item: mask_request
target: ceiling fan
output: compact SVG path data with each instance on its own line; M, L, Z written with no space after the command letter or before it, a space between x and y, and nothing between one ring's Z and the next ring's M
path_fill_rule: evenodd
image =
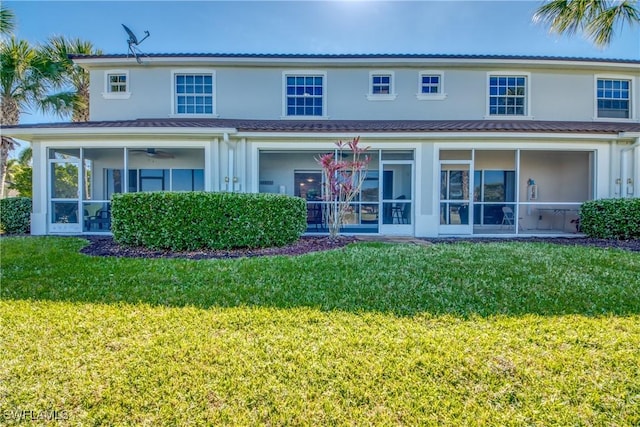
M134 154L145 154L149 157L161 159L170 159L176 157L171 153L166 151L158 150L154 148L148 148L146 149L132 149L128 151Z

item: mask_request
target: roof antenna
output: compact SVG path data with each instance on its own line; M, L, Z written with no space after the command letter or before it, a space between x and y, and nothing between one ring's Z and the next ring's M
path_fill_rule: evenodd
M150 36L149 31L145 31L145 36L140 40L138 40L135 34L126 26L122 24L123 28L127 33L129 37L127 41L130 53L134 56L139 65L143 63L139 57L141 53L137 46L141 44L144 40Z

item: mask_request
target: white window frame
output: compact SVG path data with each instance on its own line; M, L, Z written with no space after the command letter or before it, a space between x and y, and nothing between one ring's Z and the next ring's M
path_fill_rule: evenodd
M391 101L396 99L397 95L395 89L395 72L388 70L373 70L369 72L369 91L367 95L367 99L371 101ZM389 94L375 94L373 91L373 80L374 76L387 76L390 78L389 87Z
M631 75L609 74L595 74L593 85L594 89L593 108L593 120L598 121L621 122L627 122L636 120L636 100L634 94L636 82L636 77ZM597 83L599 79L622 80L629 80L630 84L629 95L630 95L629 104L629 118L616 118L598 117L598 92Z
M486 73L486 89L485 102L486 108L485 119L514 120L533 120L534 118L531 114L531 96L532 90L531 73L517 70L507 71L502 70L500 71L491 71ZM495 76L496 77L502 77L506 76L511 77L525 77L525 115L490 115L490 78Z
M284 70L282 73L282 112L281 119L296 120L309 120L328 119L327 104L328 91L327 90L328 84L326 71L318 70ZM287 77L295 77L297 76L322 76L323 80L322 110L324 114L321 116L309 115L302 115L300 116L287 114Z
M131 95L130 87L131 81L130 83L129 70L115 69L113 70L106 70L104 73L104 90L102 94L104 99L129 99ZM109 79L113 75L124 75L126 80L126 92L111 92L111 88L110 84Z
M217 83L216 70L209 68L188 68L184 69L177 69L171 70L170 88L171 98L171 112L168 117L202 117L213 118L218 117L217 112ZM176 75L180 75L182 74L211 75L212 79L212 113L208 114L186 113L177 113L176 109L177 107L176 99L177 95L176 90Z
M419 72L418 79L418 90L416 96L418 100L426 100L430 101L435 100L443 100L447 98L447 94L444 90L444 78L445 76L443 70L424 70ZM422 80L423 76L439 76L440 80L439 85L440 92L434 94L432 93L422 93Z

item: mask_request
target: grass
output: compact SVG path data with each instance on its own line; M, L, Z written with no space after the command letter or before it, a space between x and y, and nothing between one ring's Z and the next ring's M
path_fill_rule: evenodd
M415 246L372 243L351 245L345 249L302 256L209 261L91 258L77 252L86 243L78 238L1 238L2 274L0 297L0 424L20 424L17 415L23 410L46 416L57 409L69 425L502 425L603 425L632 426L640 424L640 254L617 250L518 243Z

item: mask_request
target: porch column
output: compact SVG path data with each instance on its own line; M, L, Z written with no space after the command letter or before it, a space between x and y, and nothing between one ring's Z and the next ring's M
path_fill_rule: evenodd
M621 172L620 177L621 177L619 186L620 188L620 197L637 197L640 193L640 137L636 137L634 143L629 147L622 150L620 154Z
M205 191L219 191L220 160L219 151L219 143L218 138L213 138L204 149L205 155Z
M47 215L49 203L48 202L48 186L47 181L48 171L47 150L45 146L38 141L31 141L32 151L32 186L33 190L31 222L31 235L43 235L47 234Z

